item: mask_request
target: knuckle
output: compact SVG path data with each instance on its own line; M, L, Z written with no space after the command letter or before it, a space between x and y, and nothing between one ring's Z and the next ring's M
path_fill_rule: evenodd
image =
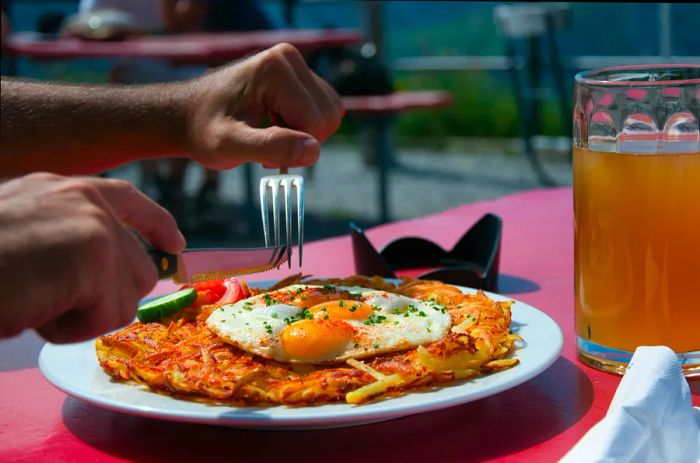
M102 203L101 195L97 187L90 182L84 179L73 178L65 181L62 187L64 191L78 195L81 197L85 198L94 203Z
M24 178L31 180L44 183L55 182L64 178L56 174L51 173L47 172L38 172L29 174Z
M120 179L109 178L111 179L100 179L104 184L116 189L122 190L129 193L138 193L138 191L134 185L127 181Z
M276 45L273 49L280 57L286 60L293 59L297 58L302 56L301 55L297 48L289 43L284 42Z
M263 76L277 75L292 71L290 66L292 61L302 58L299 52L294 46L287 43L280 43L267 51L261 59L259 69Z
M279 50L277 46L267 50L267 51L261 55L261 61L263 65L272 66L281 64L285 60L283 54Z

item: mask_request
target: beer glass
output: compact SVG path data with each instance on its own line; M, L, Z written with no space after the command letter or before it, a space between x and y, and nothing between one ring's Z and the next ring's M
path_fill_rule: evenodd
M686 376L700 376L700 135L698 124L700 117L700 65L619 66L579 73L575 79L574 131L573 136L575 239L575 325L579 358L585 363L599 369L622 374L636 347L643 345L665 345L676 351Z

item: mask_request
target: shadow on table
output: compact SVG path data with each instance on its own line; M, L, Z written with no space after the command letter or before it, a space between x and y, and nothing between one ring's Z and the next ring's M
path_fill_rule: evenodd
M123 459L143 461L163 461L206 460L217 456L236 461L284 461L297 454L307 462L405 461L438 462L461 461L480 461L518 452L546 441L568 429L582 418L590 408L594 395L593 385L578 366L562 357L541 375L515 388L485 399L435 412L421 414L386 422L350 428L310 431L254 431L193 424L168 422L127 415L95 407L70 398L64 402L63 421L68 430L86 444Z
M12 338L0 340L0 349L3 353L3 357L0 363L0 372L24 369L37 367L39 354L45 342L34 331L26 330L22 333Z
M536 282L518 276L503 273L498 276L497 289L498 293L515 294L527 293L539 291L541 288Z

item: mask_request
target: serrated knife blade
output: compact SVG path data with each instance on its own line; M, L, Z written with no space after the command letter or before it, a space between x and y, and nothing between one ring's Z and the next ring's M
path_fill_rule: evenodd
M184 284L262 272L278 267L287 261L287 246L274 246L270 247L250 248L219 248L187 249L179 254L170 254L159 250L149 249L148 252L158 270L160 279L171 277L175 283Z

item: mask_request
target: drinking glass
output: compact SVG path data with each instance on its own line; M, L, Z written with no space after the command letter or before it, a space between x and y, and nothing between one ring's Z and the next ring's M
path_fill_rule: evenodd
M636 347L643 345L665 345L676 351L686 376L700 376L700 130L700 65L618 66L579 73L575 79L574 131L573 136L575 239L575 325L579 358L585 363L599 369L622 374Z

